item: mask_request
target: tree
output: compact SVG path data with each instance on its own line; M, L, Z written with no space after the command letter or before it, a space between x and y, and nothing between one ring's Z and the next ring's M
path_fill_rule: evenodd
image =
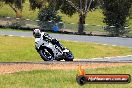
M57 25L61 27L62 26L64 25L62 23L61 26L60 25L59 21L60 23L62 21L60 16L58 14L57 16L57 11L58 11L61 4L59 0L30 0L30 6L32 10L35 10L37 8L40 10L38 14L39 23L38 21L38 23L42 31L43 30L51 30L57 23Z
M58 0L29 0L30 4L30 7L32 10L44 8L49 6L53 6L52 7L54 6L56 8L57 6L58 4L59 6L60 1ZM57 4L56 6L56 2Z
M131 7L129 11L130 13L130 19L132 19L132 4Z
M108 25L106 28L106 29L110 34L112 36L121 36L128 32L127 28L126 30L125 27L126 26L127 26L126 20L127 22L127 18L129 15L129 10L131 6L131 0L103 0L103 4L104 3L102 7L103 9L103 13L105 17L104 20L104 24L105 22L107 26Z
M77 12L79 15L78 29L78 33L81 34L83 33L84 29L85 20L87 15L90 10L91 12L94 7L95 9L95 7L98 3L97 4L97 0L41 0L46 2L49 3L45 5L49 5L56 8L54 8L56 11L59 10L63 13L67 15L71 16L75 13ZM35 8L38 6L41 6L39 5L32 5L34 9ZM39 0L34 0L37 1ZM42 1L41 4L42 6Z
M2 7L4 3L2 2L0 2L0 7Z
M38 16L39 22L38 23L40 27L40 29L44 31L45 30L50 30L57 24L62 21L60 16L56 14L58 13L56 12L58 11L54 10L54 8L50 6L48 7L42 8L39 13Z
M81 34L85 32L83 32L84 30L84 26L87 15L89 11L92 11L93 7L94 9L96 5L98 5L97 1L99 0L30 0L30 5L32 8L33 9L40 8L44 8L48 6L51 6L55 8L53 9L57 11L58 10L59 10L63 13L67 15L71 16L75 13L78 13L79 14L78 29L78 33Z
M95 7L98 3L97 4L97 0L62 0L62 5L60 6L61 12L70 16L71 16L75 13L77 12L79 15L78 28L78 32L79 34L83 34L85 21L88 13L90 10L91 12L94 7L95 9Z
M23 3L26 1L24 0L0 0L0 2L4 2L4 3L9 5L15 12L16 13L16 17L21 18L22 17L22 13Z
M47 0L29 0L30 6L31 9L34 10L37 8L40 9L44 6Z

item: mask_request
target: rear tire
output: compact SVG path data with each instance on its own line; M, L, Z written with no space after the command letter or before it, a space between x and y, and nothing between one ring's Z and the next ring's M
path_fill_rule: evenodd
M44 61L53 61L53 59L54 61L53 56L51 52L48 48L45 48L41 50L40 49L39 53L41 57Z

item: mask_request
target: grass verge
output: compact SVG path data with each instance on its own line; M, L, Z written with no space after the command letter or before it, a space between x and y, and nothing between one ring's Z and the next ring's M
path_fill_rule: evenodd
M87 84L83 86L79 86L76 82L76 77L77 71L73 70L40 70L36 71L24 72L13 73L15 74L10 74L0 75L0 88L130 88L132 87L132 83L126 84ZM91 69L87 69L86 72L88 74L119 74L128 74L132 75L132 69L131 71L132 66L121 66L123 67L105 68Z
M34 39L32 38L13 37L5 36L0 36L0 60L1 62L18 61L42 61L42 60L39 55L36 51L34 47ZM132 56L132 50L131 48L123 47L117 47L109 45L105 46L100 44L91 43L83 42L79 42L65 41L61 41L61 43L72 51L76 59L84 58L88 58L103 57L118 56L129 55L131 54Z

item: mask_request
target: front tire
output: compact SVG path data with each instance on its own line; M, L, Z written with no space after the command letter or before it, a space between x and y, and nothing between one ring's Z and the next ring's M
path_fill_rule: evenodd
M65 59L63 60L68 61L73 61L74 57L71 51L67 52L65 52Z
M45 48L41 50L40 49L39 53L41 57L44 61L53 61L53 57L51 51L47 48Z

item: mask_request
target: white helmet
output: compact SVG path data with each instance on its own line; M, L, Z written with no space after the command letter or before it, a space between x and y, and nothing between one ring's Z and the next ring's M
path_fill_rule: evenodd
M33 36L36 38L40 38L41 37L41 33L40 29L37 29L33 30Z

